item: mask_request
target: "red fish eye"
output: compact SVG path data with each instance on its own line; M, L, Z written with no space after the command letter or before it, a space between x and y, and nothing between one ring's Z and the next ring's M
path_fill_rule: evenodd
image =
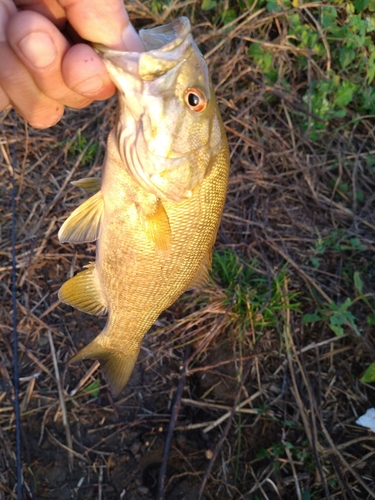
M207 104L207 98L201 90L197 88L187 88L185 95L185 101L191 110L195 112L202 112L206 108Z

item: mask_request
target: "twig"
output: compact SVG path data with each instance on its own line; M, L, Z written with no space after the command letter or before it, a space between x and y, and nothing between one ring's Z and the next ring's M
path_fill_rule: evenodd
M79 382L75 389L72 390L69 395L72 397L84 386L86 382L93 374L99 367L100 365L99 361L96 361L82 378Z
M63 424L65 429L67 446L68 454L69 467L70 473L73 469L73 449L72 441L68 419L64 395L61 383L57 361L56 354L51 332L52 331L48 330L48 336L52 355L55 374L56 381L58 389L60 405L61 407Z
M183 366L181 370L180 378L176 393L175 400L173 404L172 412L168 428L166 440L164 449L163 454L163 458L162 463L159 474L158 485L158 490L156 500L163 500L165 497L165 482L167 466L169 454L173 433L179 412L181 404L181 399L185 382L187 368L189 359L188 358L190 348L190 344L188 344L185 349L184 362Z
M315 409L314 401L309 382L305 374L304 368L301 363L295 347L291 330L291 325L290 310L288 302L288 292L287 283L285 280L284 285L284 300L286 304L285 313L285 319L284 332L287 356L290 374L291 375L294 391L294 396L300 411L306 434L310 442L314 455L316 464L321 480L325 495L328 500L331 498L317 451L317 446L319 446L319 442L317 436L316 422L314 409ZM300 392L298 386L295 373L293 367L293 353L304 380L305 386L307 390L310 402L310 419L309 419L304 405L300 396Z
M304 279L314 287L330 305L333 301L312 278L304 272L298 264L288 255L280 248L276 245L273 244L270 240L266 240L266 242L273 250L277 252L293 267L299 272Z
M268 92L284 102L291 107L305 114L311 118L322 123L326 124L327 120L322 119L322 118L306 109L305 107L299 104L294 101L292 96L286 94L280 90L268 85L264 85L262 81L254 77L250 74L246 73L245 77L258 85L263 87L265 92Z
M15 188L14 167L16 164L16 143L12 144L12 163L10 160L3 145L1 145L2 152L8 166L11 177L12 190L11 205L12 218L11 233L12 279L11 278L12 288L13 327L13 356L14 378L14 404L16 427L16 456L17 478L17 496L18 500L22 500L22 467L21 444L21 428L20 417L19 394L18 350L17 312L16 283L17 278L16 271L16 227L15 202L16 192ZM13 131L14 133L14 138L16 138L16 124Z
M358 482L367 492L371 498L375 499L375 492L363 481L361 476L354 470L341 453L337 448L328 431L322 419L320 419L320 423L322 428L323 433L332 449L331 451L335 453L345 467L347 469L348 469Z
M231 426L234 415L236 410L238 399L239 399L245 383L249 374L252 363L252 360L249 360L244 371L242 379L238 390L236 395L234 404L229 417L228 421L219 441L216 446L212 456L209 462L207 467L203 478L201 484L198 494L197 500L201 500L203 497L204 490L209 476L218 454L227 436Z
M74 450L68 447L62 443L55 437L53 435L48 429L46 429L47 433L54 443L78 458L88 464L92 464L91 463L86 457Z

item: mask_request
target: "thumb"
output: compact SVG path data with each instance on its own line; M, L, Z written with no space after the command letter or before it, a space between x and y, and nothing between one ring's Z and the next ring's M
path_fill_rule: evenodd
M58 0L58 2L65 12L69 22L79 35L84 39L92 42L99 43L113 49L140 52L144 50L143 44L134 28L130 22L126 9L122 0Z

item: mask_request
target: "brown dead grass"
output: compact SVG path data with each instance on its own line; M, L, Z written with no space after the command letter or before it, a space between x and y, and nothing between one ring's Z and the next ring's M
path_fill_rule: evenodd
M156 499L164 444L184 354L189 360L183 392L179 393L179 407L164 480L166 499L304 499L310 498L375 499L375 435L353 423L367 408L375 406L374 386L358 382L363 371L375 358L375 333L366 322L366 310L359 300L353 310L362 337L358 337L346 326L344 337L337 338L325 323L303 324L301 313L288 310L289 291L298 291L302 313L312 312L318 306L355 297L354 283L347 278L356 270L362 270L367 294L374 296L374 255L375 243L374 180L363 163L364 156L375 153L374 121L365 117L348 133L331 126L321 141L312 143L298 125L307 112L298 94L305 77L296 73L290 92L263 84L261 74L247 56L248 41L260 40L272 46L281 73L289 76L295 72L295 50L284 38L286 17L248 10L229 33L213 25L190 1L155 16L147 5L135 2L129 9L138 26L163 22L184 13L195 19L195 35L208 59L230 143L232 166L227 202L218 239L218 248L232 248L244 263L256 258L262 275L272 277L287 262L288 274L282 283L285 303L277 328L260 330L250 325L239 340L233 305L223 305L223 291L218 283L209 285L203 305L198 294L187 295L163 314L145 340L134 375L119 400L114 404L96 364L67 366L68 359L103 328L103 320L87 316L59 303L56 292L64 281L94 257L95 245L60 245L57 239L57 230L82 197L69 181L99 173L107 135L114 122L115 101L96 103L82 111L67 111L60 123L48 131L31 130L14 112L2 113L0 124L1 218L0 265L0 499L15 498L15 426L12 396L11 193L10 162L14 171L17 192L16 203L17 306L24 489L25 498ZM318 242L343 229L346 238L357 236L366 251L340 252L329 249L319 257L320 265L316 270L311 263ZM91 162L85 163L86 149L96 142L98 149ZM95 380L101 380L100 396L84 390ZM88 140L82 152L71 150L80 135ZM351 194L360 188L367 195L362 203ZM349 191L341 192L340 183L348 183ZM16 163L11 160L15 149Z

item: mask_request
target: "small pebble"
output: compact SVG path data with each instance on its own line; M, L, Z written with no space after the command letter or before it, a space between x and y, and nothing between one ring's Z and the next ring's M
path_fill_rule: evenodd
M138 492L143 495L146 495L150 492L149 491L148 487L143 486L139 486L141 487L138 487Z

